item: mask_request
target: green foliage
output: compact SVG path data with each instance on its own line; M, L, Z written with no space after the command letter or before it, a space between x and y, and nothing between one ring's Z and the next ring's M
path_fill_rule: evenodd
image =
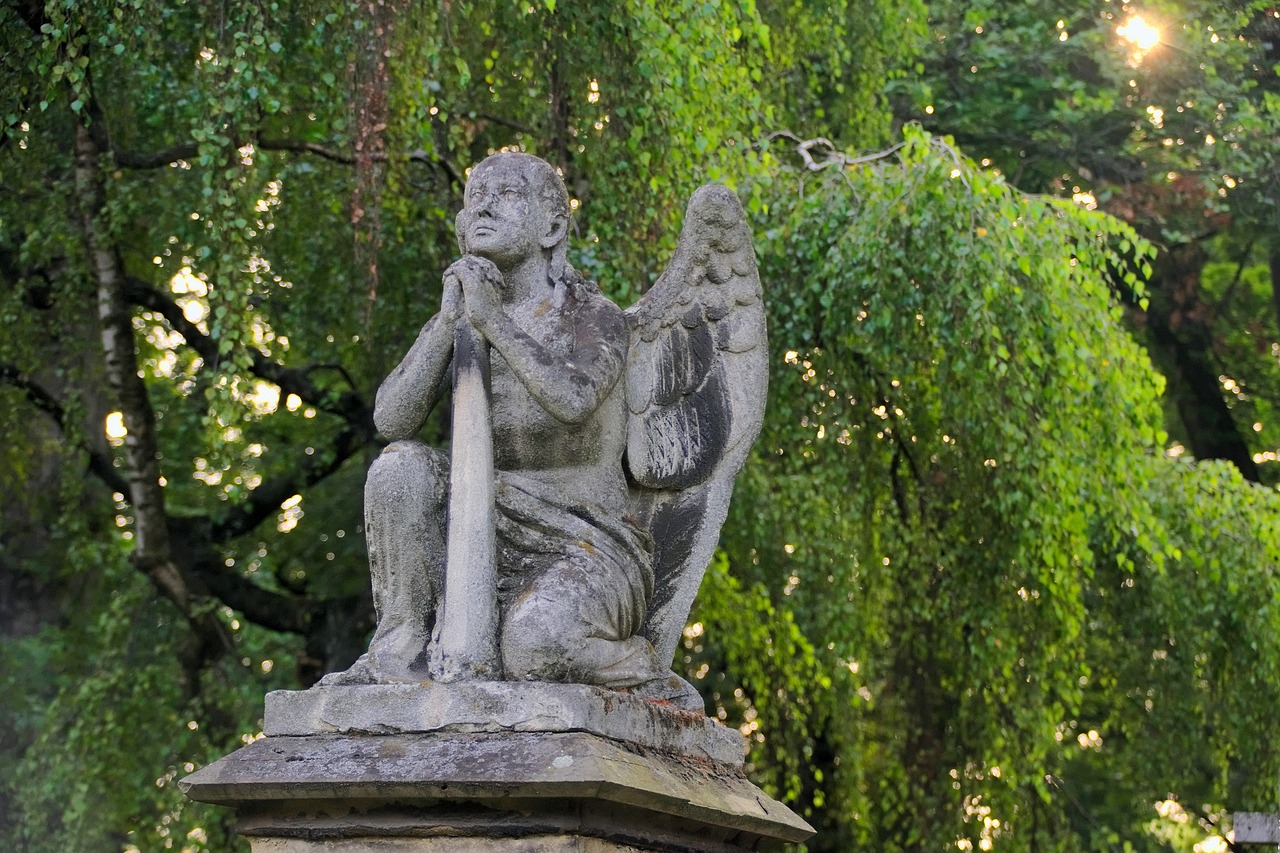
M733 721L762 720L752 754L777 790L797 803L821 829L818 849L907 849L949 842L1020 849L1091 850L1101 843L1096 824L1139 849L1159 849L1144 827L1168 792L1217 809L1244 790L1236 761L1245 757L1265 779L1280 757L1261 745L1275 725L1233 697L1230 680L1198 678L1195 670L1271 672L1278 663L1272 611L1240 623L1239 604L1207 591L1224 581L1214 523L1186 525L1212 493L1216 511L1266 514L1275 496L1162 456L1161 380L1124 326L1108 280L1143 267L1152 250L1124 224L1059 200L1024 196L928 134L909 129L898 155L789 186L776 179L760 254L770 312L774 370L768 419L753 463L744 472L724 538L734 581L708 584L698 612L705 628L689 661L718 660L722 670L703 674ZM1241 523L1237 545L1265 590L1274 586L1275 535ZM1124 808L1076 792L1093 778L1124 779ZM1175 634L1188 666L1151 670L1152 649ZM784 644L785 665L743 647L730 631ZM1128 699L1147 691L1162 693L1154 712ZM1176 741L1185 771L1160 757ZM781 756L821 756L796 766Z
M19 719L36 737L9 765L13 811L5 846L26 851L105 850L155 850L173 847L192 851L241 849L232 842L229 814L188 800L177 790L176 780L224 754L229 744L260 732L260 698L264 690L288 685L293 652L273 638L227 617L242 657L203 672L199 699L182 689L183 678L172 650L183 646L183 627L170 607L157 606L144 579L125 563L120 549L89 548L75 554L76 568L96 574L64 629L49 627L40 634L6 644L3 658L9 719Z

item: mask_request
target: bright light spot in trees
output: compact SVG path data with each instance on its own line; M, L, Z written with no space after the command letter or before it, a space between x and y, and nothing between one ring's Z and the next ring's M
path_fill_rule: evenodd
M1059 35L1058 40L1065 42L1068 38L1068 34L1066 31L1062 31Z
M1255 432L1260 432L1264 426L1260 422L1255 422L1252 427Z
M934 107L931 105L927 105L925 108L925 113L931 116L934 112Z
M1148 23L1140 15L1136 15L1127 22L1119 26L1116 31L1119 36L1142 50L1149 50L1160 42L1160 31Z
M1098 749L1103 745L1103 740L1097 730L1092 729L1086 733L1078 734L1077 741L1082 749Z
M1147 106L1146 111L1150 117L1149 121L1156 128L1160 130L1163 126L1164 109L1154 106Z
M301 406L302 401L298 394L291 393L286 398L285 405L288 411L295 412Z
M959 168L953 168L950 172L950 177L953 179L960 177L961 172Z
M788 543L783 546L784 552L788 554L794 554L795 550L795 545Z
M1133 49L1130 56L1130 62L1135 65L1141 62L1147 52L1160 43L1160 31L1146 21L1139 15L1135 15L1126 22L1117 27L1116 31L1117 35L1130 44Z
M1073 202L1084 207L1089 210L1096 210L1098 206L1096 197L1091 192L1085 191L1078 191L1074 193L1072 198Z
M1171 799L1167 799L1155 803L1154 806L1157 813L1161 818L1172 820L1178 823L1186 823L1188 820L1188 815L1181 805L1175 800Z
M1229 848L1228 842L1221 836L1214 835L1206 838L1193 846L1194 853L1225 853Z
M589 83L588 102L593 104L596 103L600 100L600 93L598 81L593 79Z
M107 415L105 422L105 433L110 442L114 446L119 446L127 435L127 430L123 421L123 416L121 412L113 412Z
M263 415L274 413L278 407L280 395L279 387L265 381L257 381L252 392L246 396L245 400L249 403L256 414Z
M282 512L280 514L277 526L277 530L282 533L286 533L295 528L304 514L300 506L302 499L301 494L296 494L284 501L281 505Z
M186 266L177 272L170 280L170 290L176 294L188 294L198 296L207 296L208 288L206 282L194 273L190 267Z
M273 660L269 659L261 661L261 669L264 674L272 671L274 664Z

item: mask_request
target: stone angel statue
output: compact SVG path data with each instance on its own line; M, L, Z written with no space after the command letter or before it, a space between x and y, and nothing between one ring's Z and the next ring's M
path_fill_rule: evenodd
M347 671L325 677L328 684L474 679L551 681L598 685L701 710L698 693L669 669L675 648L726 516L733 480L760 428L767 391L767 344L761 290L748 228L737 196L722 186L706 185L692 196L679 245L668 270L638 304L624 313L566 262L571 207L564 183L554 168L532 155L499 152L473 168L455 224L462 256L444 273L442 306L377 393L374 423L391 442L370 468L365 491L366 529L378 623L368 651ZM453 429L449 454L415 440L432 408L451 388Z

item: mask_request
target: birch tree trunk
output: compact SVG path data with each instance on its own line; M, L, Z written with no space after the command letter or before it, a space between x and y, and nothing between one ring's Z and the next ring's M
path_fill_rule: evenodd
M191 580L173 560L157 446L156 420L138 364L130 304L125 295L126 278L120 257L113 244L104 217L106 194L100 159L104 155L87 126L79 124L76 136L75 177L81 204L81 218L96 295L106 378L119 406L126 431L124 472L134 517L132 561L179 610L194 630L198 645L184 656L189 679L203 660L232 645L229 635L212 611L212 599L193 590Z

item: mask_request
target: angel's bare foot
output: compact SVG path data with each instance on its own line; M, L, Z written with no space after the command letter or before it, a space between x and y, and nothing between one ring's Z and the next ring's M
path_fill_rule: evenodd
M680 710L705 712L705 703L697 689L687 681L672 672L666 676L656 678L627 690L630 694L646 700L668 704Z
M370 656L367 652L359 658L352 666L343 671L329 673L319 680L316 686L338 686L374 684L378 682Z

